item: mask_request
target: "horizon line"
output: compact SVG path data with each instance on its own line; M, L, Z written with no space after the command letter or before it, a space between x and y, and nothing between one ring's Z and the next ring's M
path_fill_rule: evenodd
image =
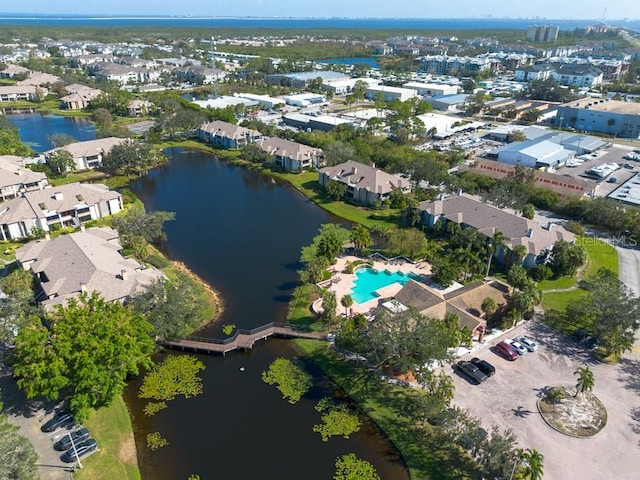
M109 18L136 19L152 18L159 19L219 19L272 20L325 20L330 19L353 20L488 20L525 20L548 21L595 21L602 22L602 18L553 18L536 16L506 17L485 17L481 16L455 17L446 16L442 17L387 17L365 16L270 16L222 15L201 15L167 14L150 15L146 14L123 14L119 15L100 13L35 13L13 12L0 12L0 16L27 16L33 18L39 18L56 16L61 17L85 17L111 19ZM636 21L640 19L624 17L607 19L604 21Z

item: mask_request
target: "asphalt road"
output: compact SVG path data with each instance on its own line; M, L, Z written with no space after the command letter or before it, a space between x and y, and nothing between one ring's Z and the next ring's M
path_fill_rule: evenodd
M539 346L539 352L529 353L515 361L509 362L491 351L489 345L461 359L467 360L474 355L487 360L496 367L497 373L479 386L473 385L460 376L453 374L456 391L454 403L469 410L481 419L484 428L488 430L494 425L512 429L518 439L520 448L535 448L544 455L544 480L570 480L639 479L640 459L638 452L640 437L640 354L633 352L625 357L619 365L606 365L597 361L587 349L536 321L532 321L505 335L512 338L525 331ZM548 426L538 412L536 402L550 386L575 385L574 370L587 364L595 374L594 393L607 408L608 422L602 431L589 439L578 439L561 434ZM495 345L501 339L495 339L490 344Z

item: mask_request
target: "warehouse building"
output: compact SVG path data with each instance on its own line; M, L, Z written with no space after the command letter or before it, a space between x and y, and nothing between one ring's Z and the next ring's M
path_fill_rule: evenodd
M417 96L416 90L404 88L386 86L382 85L375 86L369 86L366 91L365 97L372 100L379 94L383 94L385 101L389 102L395 100L405 101Z
M586 98L558 106L558 111L555 120L555 125L575 128L580 131L601 133L611 135L615 137L636 139L640 138L640 103L603 99Z
M417 94L422 96L429 97L458 94L458 87L453 85L449 85L429 83L413 82L409 82L404 84L403 83L403 88L409 89L416 90Z

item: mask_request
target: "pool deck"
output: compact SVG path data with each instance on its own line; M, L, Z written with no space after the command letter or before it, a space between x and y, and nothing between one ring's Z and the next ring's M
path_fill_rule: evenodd
M352 289L355 283L356 274L349 274L344 272L346 263L363 259L352 256L340 256L332 267L333 274L331 279L325 287L335 293L337 301L337 315L345 315L345 309L340 302L345 295L352 295ZM400 272L404 274L412 273L425 279L431 274L431 266L426 262L418 262L414 264L401 260L395 260L390 262L386 262L382 260L374 260L373 264L373 268L379 271L387 270L392 273ZM375 291L381 296L361 304L354 302L351 308L351 313L371 314L376 310L382 298L388 298L394 296L403 287L398 283L394 283ZM367 268L364 266L359 266L355 269L362 268ZM323 281L322 285L325 286Z

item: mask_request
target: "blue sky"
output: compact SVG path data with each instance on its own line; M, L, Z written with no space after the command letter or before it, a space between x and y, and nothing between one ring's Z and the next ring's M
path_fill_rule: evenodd
M150 14L160 15L224 16L359 17L457 18L468 17L535 17L557 19L569 18L578 19L601 19L605 5L607 6L606 19L640 18L640 8L636 0L454 0L178 0L23 0L15 1L1 0L0 11L7 13L54 13L138 15Z

